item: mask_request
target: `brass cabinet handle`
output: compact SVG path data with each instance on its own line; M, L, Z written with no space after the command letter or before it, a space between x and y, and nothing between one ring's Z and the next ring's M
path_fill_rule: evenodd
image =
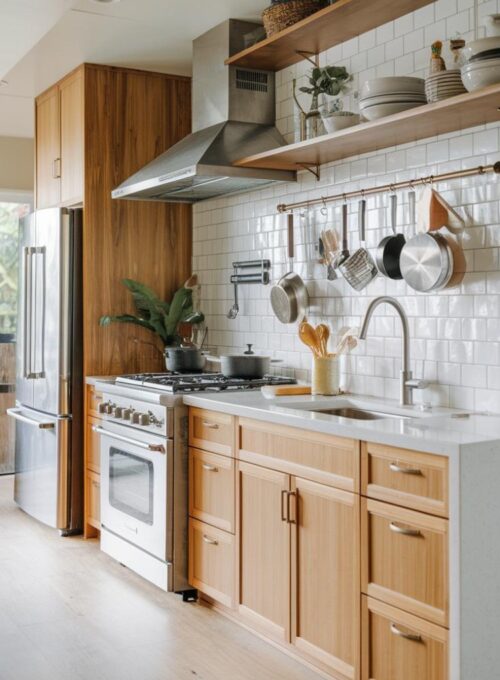
M205 535L203 535L203 541L208 544L211 545L218 545L218 541L209 537Z
M389 526L390 530L395 533L401 534L407 536L418 537L422 535L421 531L417 529L413 529L408 527L404 527L392 521Z
M394 462L389 465L389 467L392 472L410 475L421 476L423 472L417 468L412 468L401 466Z
M297 524L297 495L296 491L287 492L287 519L288 523L293 524ZM293 509L293 519L291 518L291 514L290 510L291 506L291 498L295 499L294 500Z
M398 628L396 624L391 623L390 630L392 634L407 640L420 643L423 641L421 635L403 632L402 630Z
M216 466L209 464L203 463L202 466L204 470L212 472L218 472L218 468Z
M288 510L288 504L284 502L287 497L288 493L288 491L286 490L282 490L281 493L281 520L284 522L288 522L287 512Z
M206 421L202 421L202 425L207 428L216 430L219 429L219 425L216 423Z

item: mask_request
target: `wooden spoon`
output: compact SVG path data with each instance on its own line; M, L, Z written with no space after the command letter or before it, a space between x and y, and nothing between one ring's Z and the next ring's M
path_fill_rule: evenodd
M319 339L316 331L312 325L305 321L300 324L299 329L299 337L302 342L311 349L316 357L320 357L321 353Z
M326 357L328 353L327 347L328 341L330 337L330 331L329 327L325 324L321 324L316 327L316 333L318 338L319 344L319 348L321 352L321 356Z

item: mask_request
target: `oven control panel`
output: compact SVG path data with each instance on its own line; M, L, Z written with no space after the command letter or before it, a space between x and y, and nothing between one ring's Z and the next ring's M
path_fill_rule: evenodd
M99 406L99 411L103 419L140 429L149 431L153 433L170 437L173 436L172 427L172 410L161 405L148 403L137 399L128 399L122 396L110 395L103 394L103 400Z

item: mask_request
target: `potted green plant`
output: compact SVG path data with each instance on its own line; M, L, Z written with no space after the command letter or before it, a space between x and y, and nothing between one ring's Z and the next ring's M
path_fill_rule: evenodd
M315 66L308 75L308 84L299 88L299 91L311 96L311 104L308 112L304 111L298 100L296 92L296 84L294 80L294 99L302 114L303 123L302 138L311 138L325 132L320 121L325 122L327 118L345 118L356 115L349 112L343 112L343 105L339 96L347 91L352 78L345 67L330 65L323 67ZM328 120L327 131L334 131L329 129L330 125ZM350 124L354 124L353 120Z
M101 317L99 321L100 325L104 327L114 323L132 324L146 329L155 334L161 341L165 354L168 348L179 346L182 339L179 334L179 327L180 323L197 324L204 322L204 314L193 309L193 288L191 284L192 278L185 285L174 293L171 302L164 301L151 289L146 285L130 279L125 279L121 282L131 293L137 314L106 315Z

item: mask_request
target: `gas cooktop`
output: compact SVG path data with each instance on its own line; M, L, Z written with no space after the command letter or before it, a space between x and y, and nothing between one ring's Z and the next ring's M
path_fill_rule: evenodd
M269 375L259 378L229 378L220 373L185 374L177 373L143 373L139 374L121 376L116 379L117 384L125 384L144 387L171 393L185 393L199 391L223 391L227 390L234 391L254 389L267 385L279 385L296 384L296 379Z

